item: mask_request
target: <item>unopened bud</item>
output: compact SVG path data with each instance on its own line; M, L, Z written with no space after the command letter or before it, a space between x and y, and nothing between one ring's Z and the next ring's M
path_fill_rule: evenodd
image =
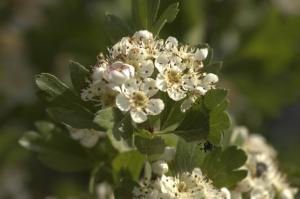
M174 147L170 147L169 146L165 147L165 148L164 152L160 158L160 159L165 161L168 162L172 161L173 160L175 156L176 150Z
M208 54L208 49L206 48L202 48L204 49L197 49L195 53L194 58L196 61L201 61L205 59L206 59L206 58Z
M168 164L164 161L160 160L155 162L152 164L152 172L160 176L168 172L169 168L168 169Z
M134 75L135 70L133 66L132 66L119 61L114 63L106 69L104 73L104 78L108 81L117 84L121 84L125 82L127 80L133 77Z

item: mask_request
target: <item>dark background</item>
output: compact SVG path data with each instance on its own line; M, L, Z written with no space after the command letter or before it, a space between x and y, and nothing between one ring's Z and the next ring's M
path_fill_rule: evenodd
M48 196L57 196L61 198L69 198L87 190L88 178L88 173L74 174L64 174L53 171L43 166L34 155L19 146L18 140L24 131L32 129L34 121L48 118L40 101L35 97L34 75L41 72L51 72L68 82L68 63L70 59L80 62L85 65L90 65L94 63L99 52L104 51L111 43L104 19L105 12L113 13L125 19L130 19L130 0L0 0L0 199L39 199ZM282 170L289 174L290 182L299 187L300 181L300 0L181 0L179 15L172 24L168 24L161 34L164 39L169 35L176 36L179 41L194 44L207 42L215 49L215 58L224 61L221 77L222 81L219 85L230 90L230 112L236 125L247 125L251 132L262 133L278 150ZM172 0L162 0L162 7L166 7Z

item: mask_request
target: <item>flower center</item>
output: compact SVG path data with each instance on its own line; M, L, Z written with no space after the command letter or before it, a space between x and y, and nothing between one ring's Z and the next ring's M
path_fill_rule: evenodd
M134 92L131 101L132 99L132 102L135 106L140 107L144 107L147 103L148 99L146 95L142 92L139 91L135 92Z
M256 175L257 177L261 177L264 173L264 172L268 171L266 170L268 169L266 164L262 162L258 162L256 165Z
M187 186L185 182L180 182L178 185L178 191L181 192L187 192Z
M167 71L167 78L169 83L173 84L180 83L181 77L180 73L178 71L174 70L171 70Z

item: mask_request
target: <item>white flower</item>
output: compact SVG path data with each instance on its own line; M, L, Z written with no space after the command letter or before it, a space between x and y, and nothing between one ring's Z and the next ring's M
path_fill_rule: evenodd
M167 176L163 175L158 179L143 187L139 188L135 187L133 191L134 198L138 199L161 199L159 198L166 199L193 199L191 198L200 199L227 199L228 193L221 192L221 191L215 188L207 178L203 176L201 171L199 168L195 168L191 173L186 172L182 173L175 177L173 176Z
M133 35L133 39L137 41L141 41L147 44L148 43L153 41L153 34L150 32L146 30L141 30L137 32Z
M144 78L149 77L153 74L154 69L154 65L152 60L144 60L146 61L142 61L139 68L138 72L140 77Z
M152 162L151 169L152 167L152 172L160 176L162 176L162 175L167 173L169 169L168 165L165 161L161 160L159 160L157 161L153 163Z
M247 129L239 127L240 128L235 129L232 137L231 142L235 143L239 137L243 139L241 145L243 149L246 153L248 157L246 163L246 164L242 167L248 171L247 177L238 183L232 194L234 199L239 198L243 194L249 194L251 198L255 199L288 198L293 198L297 191L297 189L293 188L288 184L284 175L279 171L276 160L276 152L273 147L267 144L265 140L262 136L253 134L249 136Z
M112 65L108 66L104 72L103 77L109 82L119 85L124 83L131 78L135 77L134 76L135 71L134 67L128 64L122 63L124 62L116 61L118 62L114 62Z
M165 43L165 48L169 50L172 49L174 50L175 48L177 51L178 41L175 37L170 37L172 36L168 37Z
M202 82L202 86L205 90L209 90L213 88L214 88L214 84L218 82L219 81L218 76L212 73L208 73L203 79Z
M167 92L170 98L176 101L178 101L182 99L186 96L186 92L183 89L183 79L182 75L183 71L186 68L182 68L180 64L180 61L176 59L170 59L164 55L160 55L156 60L155 63L155 67L158 69L159 73L156 78L157 86L161 91Z
M164 108L164 102L160 99L150 99L158 90L155 85L155 80L148 78L144 82L133 79L130 80L125 83L122 88L122 92L116 97L116 105L120 110L125 112L130 111L130 114L133 121L137 123L141 123L147 120L147 115L159 115Z
M71 138L75 140L79 140L81 145L87 147L87 148L91 148L95 146L100 138L105 136L105 133L100 131L96 131L92 129L82 129L70 128L69 126Z
M204 49L197 49L194 55L194 59L197 61L201 61L205 60L208 54L208 49L206 48L202 48Z

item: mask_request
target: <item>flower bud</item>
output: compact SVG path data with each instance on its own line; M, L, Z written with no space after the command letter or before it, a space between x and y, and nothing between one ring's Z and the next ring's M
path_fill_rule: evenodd
M222 188L221 189L222 194L225 196L225 199L231 199L231 195L229 190L227 188L224 187Z
M164 161L160 160L155 162L152 164L152 171L153 173L158 175L160 176L168 172L169 168L168 169L168 164Z
M171 37L171 36L167 38L165 45L167 49L176 48L177 48L178 44L178 40L174 37Z
M210 73L206 75L203 79L204 84L210 85L211 84L217 83L219 79L218 80L218 76L212 73Z
M119 61L114 63L105 70L104 74L104 78L108 81L112 83L118 84L122 84L123 83L127 80L133 77L134 75L135 70L133 66L132 66Z
M196 61L201 61L205 59L206 59L206 58L208 54L208 49L206 48L202 48L204 49L197 49L195 53L194 58Z
M137 32L133 35L133 39L137 41L141 40L142 41L145 43L147 43L153 40L153 34L150 32L146 30L141 30Z
M102 80L104 71L105 69L102 67L96 67L93 71L92 77L93 81L95 81Z
M165 161L168 162L172 161L173 160L175 156L176 150L174 147L170 147L168 146L166 147L165 148L164 152L161 156L160 159Z

